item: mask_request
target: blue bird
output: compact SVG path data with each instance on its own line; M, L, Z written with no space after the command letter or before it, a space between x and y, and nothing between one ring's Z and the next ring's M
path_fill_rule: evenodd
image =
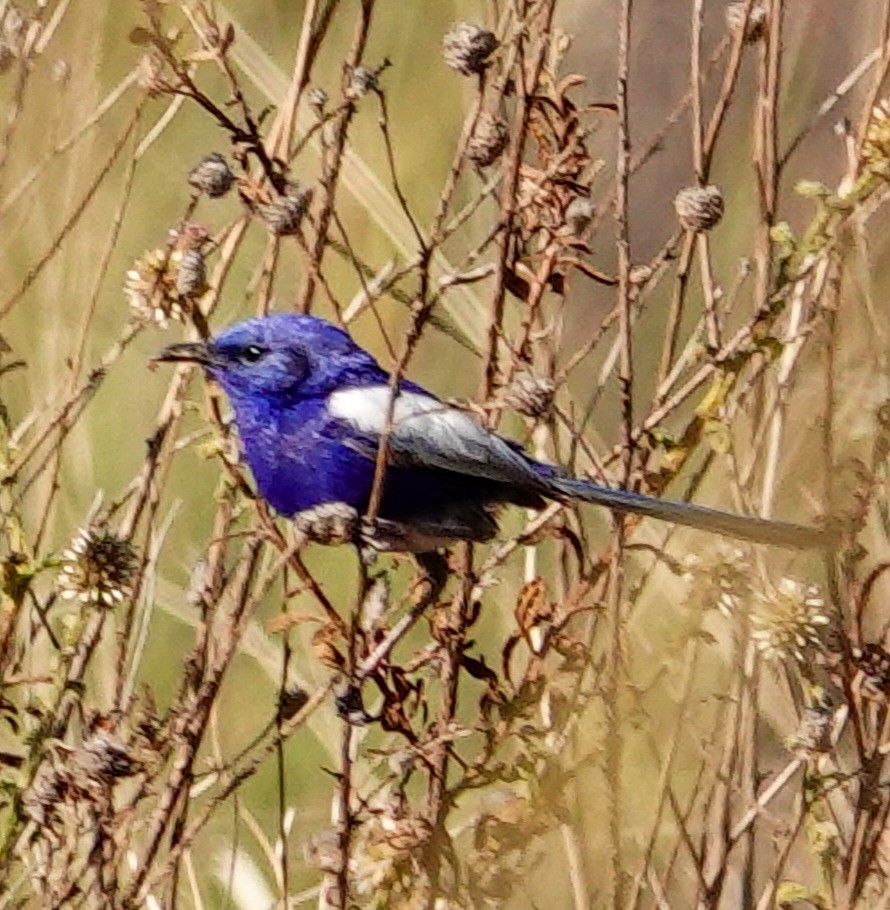
M830 542L825 530L735 514L709 508L612 489L569 476L559 468L533 459L516 443L486 429L465 412L447 404L413 382L402 381L392 409L389 374L342 329L310 315L278 314L237 323L204 343L179 343L165 348L155 360L196 362L222 387L231 402L243 452L262 496L279 513L288 517L340 502L364 516L372 495L379 441L391 415L387 466L378 513L378 548L423 553L464 541L484 542L496 535L498 509L506 503L540 510L547 500L586 502L752 541L792 547L821 547Z

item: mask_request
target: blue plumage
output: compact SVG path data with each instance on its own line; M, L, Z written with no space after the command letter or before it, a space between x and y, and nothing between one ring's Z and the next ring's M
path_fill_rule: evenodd
M496 510L505 503L540 509L548 499L585 501L742 538L788 546L820 546L827 542L822 530L743 516L606 488L567 476L556 467L535 461L516 444L479 426L468 414L446 404L417 385L403 380L395 406L391 405L388 374L342 330L314 316L281 313L236 324L204 344L173 344L160 354L158 360L198 362L221 385L231 402L245 457L263 497L282 515L289 516L330 503L344 503L364 515L371 496L379 440L390 416L389 459L378 517L390 529L389 548L424 551L462 540L486 541L496 534Z

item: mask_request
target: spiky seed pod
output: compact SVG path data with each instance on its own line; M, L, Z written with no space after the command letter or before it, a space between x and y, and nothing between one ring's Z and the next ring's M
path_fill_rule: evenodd
M726 25L731 32L745 27L744 39L746 43L754 43L760 40L765 36L767 23L767 12L763 4L754 3L746 20L745 15L746 2L734 2L727 7L725 13Z
M476 166L482 168L490 166L496 162L506 147L508 140L508 129L502 120L484 111L479 115L472 135L467 143L466 158Z
M678 192L674 200L674 206L681 226L686 230L696 232L702 232L710 230L720 222L724 213L724 200L722 192L717 186L710 185L685 188Z
M313 188L297 181L289 183L285 193L272 202L259 205L257 209L261 218L271 233L277 236L292 235L298 233L303 219L309 208L313 195Z
M70 547L62 553L62 564L58 581L61 597L68 600L76 600L86 606L97 605L111 608L132 594L137 570L137 559L135 551L129 542L108 529L87 528L81 530Z
M783 578L776 589L759 596L752 615L752 639L762 656L770 660L794 660L803 664L807 659L807 653L821 646L825 628L831 621L826 611L825 603L815 586L806 586L790 578Z
M227 194L233 185L234 176L227 161L224 156L218 153L211 153L203 158L190 172L188 176L188 183L194 188L211 198L218 198Z
M565 209L565 223L572 236L581 237L589 228L595 213L595 206L589 197L579 195L574 197Z
M185 310L182 299L176 290L178 270L182 255L182 251L157 248L144 253L127 272L124 284L124 292L133 314L141 320L154 323L161 328L166 328L170 320L184 322Z
M358 66L352 71L346 93L347 97L353 99L360 98L377 89L378 87L378 74L375 70L362 66Z
M445 63L451 68L466 76L483 73L488 64L490 55L497 49L499 43L494 34L473 23L461 21L455 23L442 39L442 50Z
M553 380L526 373L518 375L508 387L503 391L503 399L506 404L522 415L535 419L546 417L551 411L555 396L556 386Z
M203 261L202 250L208 239L207 229L202 224L186 223L177 231L170 232L173 248L157 248L147 252L135 262L127 273L124 285L124 292L135 315L140 319L153 322L163 329L172 320L183 321L192 299L206 290L206 268Z

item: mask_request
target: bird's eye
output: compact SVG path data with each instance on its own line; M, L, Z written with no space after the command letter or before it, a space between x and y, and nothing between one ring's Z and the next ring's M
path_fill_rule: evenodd
M240 359L244 362L250 364L255 363L261 359L266 352L265 349L257 345L249 345L242 350L240 354Z

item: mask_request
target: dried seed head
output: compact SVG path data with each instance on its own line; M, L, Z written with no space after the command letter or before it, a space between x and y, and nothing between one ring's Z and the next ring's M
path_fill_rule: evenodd
M766 32L767 18L767 11L762 3L754 3L751 8L747 20L745 16L746 2L734 2L727 7L725 12L726 24L730 31L735 31L744 27L745 31L744 39L746 43L753 43L763 38Z
M578 195L573 198L566 208L565 213L565 223L571 234L577 237L583 236L592 222L595 212L595 206L589 197Z
M176 275L176 291L183 298L197 298L207 290L206 271L206 266L203 254L200 250L187 250L182 253Z
M454 24L451 29L444 37L442 43L443 56L446 64L463 75L481 74L487 67L490 56L498 46L499 42L493 33L471 23L461 21Z
M70 547L62 553L62 564L58 581L61 597L78 601L86 606L97 605L112 607L122 601L132 593L137 567L136 553L130 543L107 529L89 528L80 531Z
M790 578L782 578L777 589L759 594L752 616L752 638L759 652L768 660L784 660L791 659L804 664L810 651L821 646L825 628L831 622L823 599L815 586L806 586Z
M710 230L720 222L724 212L724 201L722 193L719 188L713 185L707 185L702 187L689 187L678 192L674 200L674 206L681 225L685 230L701 232Z
M184 252L180 249L157 248L147 252L134 263L127 273L124 284L124 292L133 313L139 319L156 323L160 328L165 328L171 320L184 322L188 300L180 295L177 289L179 270Z
M203 158L190 172L188 176L188 183L197 190L212 198L218 198L227 194L233 185L234 176L225 157L218 153L211 153Z
M163 76L164 65L160 56L154 52L144 54L138 65L137 84L150 95L155 95L161 92L165 87Z
M257 209L260 216L270 232L277 236L292 235L298 233L303 219L309 208L313 195L313 188L298 181L288 183L286 193L280 196L273 202L258 205Z
M125 742L110 731L101 728L95 731L71 756L68 764L71 783L80 790L89 791L97 785L107 785L119 778L128 777L136 773L140 766Z
M552 408L555 396L556 386L553 380L527 373L517 375L513 381L503 392L503 402L522 415L535 419L539 419L548 416Z
M890 155L890 99L884 98L873 106L863 141L861 153L863 160L873 167L880 165L886 168L888 159Z
M693 553L684 560L685 577L693 583L690 592L689 602L704 609L716 609L725 616L737 614L752 597L751 580L755 573L752 565L743 551L738 548L720 543L715 554L703 558Z
M293 523L298 533L305 534L310 540L327 545L349 543L356 539L359 517L357 510L344 503L333 502L323 504L296 514L293 518Z
M362 66L358 66L352 72L346 93L347 98L354 99L361 98L370 92L378 89L378 72L372 69Z
M508 140L508 129L502 120L484 111L479 115L472 135L467 143L466 154L467 159L480 168L488 167L497 161L506 147Z
M307 104L319 112L324 109L328 101L328 94L324 89L316 87L309 90L306 96Z

